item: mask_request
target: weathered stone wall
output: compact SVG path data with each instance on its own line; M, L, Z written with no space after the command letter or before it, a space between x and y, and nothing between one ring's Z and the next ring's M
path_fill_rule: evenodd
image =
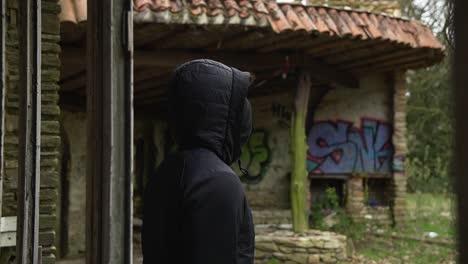
M368 74L360 77L360 89L351 89L339 88L331 90L325 95L314 114L314 122L311 129L308 133L308 171L315 177L347 177L346 208L350 215L357 219L372 219L381 222L390 222L389 205L386 201L374 200L367 196L369 192L366 179L370 177L384 178L393 176L394 148L392 143L393 127L393 96L392 81L384 74ZM386 192L387 186L384 190L369 190L374 191Z
M254 131L248 143L243 147L241 159L242 164L249 172L251 179L242 178L251 207L261 215L272 215L271 222L276 223L287 220L289 216L281 211L290 208L289 196L290 170L290 150L289 145L290 129L289 131L292 100L292 94L282 94L265 97L253 98L251 100L253 112L253 125ZM232 167L240 175L237 164Z
M285 224L292 223L291 209L280 209L268 208L262 209L254 208L253 212L252 212L255 225L256 224Z
M58 86L60 61L59 57L60 47L58 43L60 39L58 15L60 8L56 0L42 0L42 7L42 99L41 161L40 218L40 243L43 247L43 263L54 263L56 250L55 243L56 236L55 232L57 203L57 193L59 174L60 129L58 119L60 112L58 105ZM18 173L18 93L19 68L18 22L18 1L10 0L7 3L7 55L6 59L7 67L6 133L5 138L5 172L2 215L7 216L16 215L17 202L16 197Z
M311 230L304 234L299 235L287 230L279 230L266 232L259 231L256 236L256 241L255 264L262 264L276 263L281 264L295 264L293 263L304 264L333 263L345 263L347 256L347 246L346 237L334 233Z

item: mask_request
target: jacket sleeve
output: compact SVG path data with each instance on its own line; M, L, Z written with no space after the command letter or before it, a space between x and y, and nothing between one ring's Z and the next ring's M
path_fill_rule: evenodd
M185 248L189 250L187 257L187 263L200 264L240 264L240 255L242 255L238 248L243 239L240 233L244 223L245 209L245 196L241 184L235 175L220 175L210 179L210 182L201 185L199 189L195 189L186 200L186 208L182 233L184 237Z

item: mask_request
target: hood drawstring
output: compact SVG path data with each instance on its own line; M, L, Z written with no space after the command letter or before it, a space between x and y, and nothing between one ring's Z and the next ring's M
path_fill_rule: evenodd
M250 174L249 174L248 170L242 167L241 161L239 158L238 163L239 169L245 178L246 177L248 179L250 178Z

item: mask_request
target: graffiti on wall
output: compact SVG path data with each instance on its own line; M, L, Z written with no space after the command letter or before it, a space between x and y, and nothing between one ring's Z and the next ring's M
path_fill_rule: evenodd
M240 159L243 167L249 171L249 177L241 176L242 181L250 183L256 183L260 181L263 177L270 162L271 158L271 153L270 149L268 145L268 133L264 130L254 130L248 142L244 145L242 149L242 153ZM238 175L242 175L238 169L236 164L234 167Z
M392 136L393 130L390 123L369 118L362 118L360 126L354 126L352 122L344 121L326 121L316 122L310 130L307 141L309 148L307 155L307 168L309 173L318 174L335 174L358 173L388 173L392 171L394 149L392 143Z

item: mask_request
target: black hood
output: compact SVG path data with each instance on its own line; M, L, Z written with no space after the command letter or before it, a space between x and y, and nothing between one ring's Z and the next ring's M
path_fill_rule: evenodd
M211 60L202 59L185 63L176 69L170 82L169 91L169 117L171 130L180 149L203 148L211 150L226 163L230 165L240 157L242 145L247 141L252 129L251 107L246 97L250 83L250 74Z

